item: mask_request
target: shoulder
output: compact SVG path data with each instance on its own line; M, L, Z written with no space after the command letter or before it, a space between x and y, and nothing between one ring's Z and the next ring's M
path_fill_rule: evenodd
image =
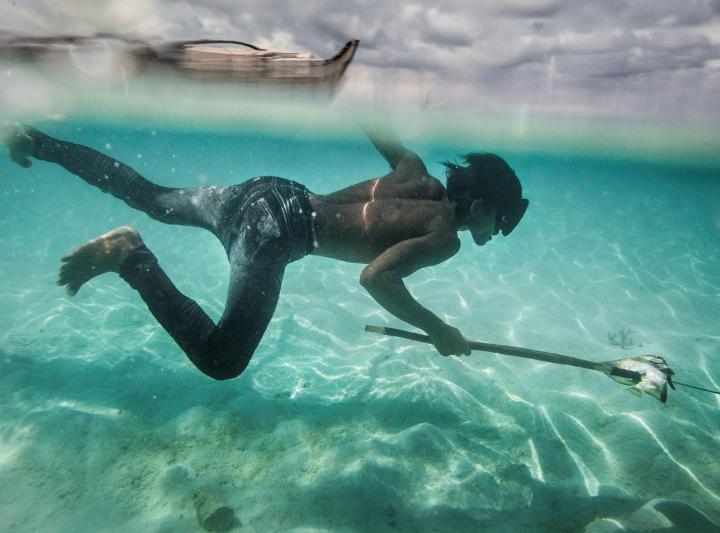
M398 195L396 197L433 200L441 200L446 194L446 190L442 182L427 173L426 167L408 163L399 165L397 169L382 178L382 183L389 196Z
M460 250L461 243L456 231L454 231L447 227L442 227L427 234L423 237L424 247L427 251L432 253L439 258L446 259L456 254Z
M423 179L427 197L428 199L439 200L443 198L446 194L446 189L444 185L438 179L426 174Z

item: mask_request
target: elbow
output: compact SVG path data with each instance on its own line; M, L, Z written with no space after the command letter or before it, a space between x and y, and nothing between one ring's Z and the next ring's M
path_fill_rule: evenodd
M376 283L377 279L376 274L370 271L366 267L362 272L359 279L360 285L364 288L369 291Z
M218 372L214 371L205 372L206 375L215 381L227 381L235 378L239 376L242 372L228 372L222 371Z
M365 268L361 274L360 279L360 283L362 287L371 292L381 286L385 286L393 279L398 277L394 272L388 271L379 271L369 268Z

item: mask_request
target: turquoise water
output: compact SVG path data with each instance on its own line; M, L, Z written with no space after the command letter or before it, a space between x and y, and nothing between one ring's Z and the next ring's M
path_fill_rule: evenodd
M405 326L382 310L357 283L362 267L310 256L288 267L277 312L247 371L236 380L215 383L195 369L148 312L139 297L113 274L94 279L72 299L54 284L59 258L80 243L123 223L136 226L172 280L217 319L224 305L228 269L222 247L203 230L159 224L53 165L37 161L30 171L13 165L0 157L1 318L0 429L0 529L7 531L198 531L190 495L197 486L211 486L234 510L243 531L516 531L717 530L720 523L720 397L686 389L672 392L665 406L649 396L637 397L599 373L488 354L444 359L426 346L364 333L364 324ZM648 353L664 355L680 380L711 388L720 387L720 167L675 159L613 157L613 153L526 150L523 145L454 146L433 137L408 142L440 178L442 160L471 149L499 149L520 176L531 207L515 233L477 249L464 234L461 253L444 264L417 273L406 281L414 296L472 339L530 347L601 361ZM227 185L266 173L299 180L319 194L386 172L385 163L360 134L335 138L312 135L295 126L282 132L222 129L63 121L33 124L54 136L92 146L128 163L150 179L166 186ZM620 347L620 330L631 330Z

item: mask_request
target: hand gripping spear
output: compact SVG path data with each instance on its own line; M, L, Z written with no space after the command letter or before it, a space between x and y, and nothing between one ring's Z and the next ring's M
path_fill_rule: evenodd
M630 387L632 391L640 393L645 392L665 403L667 399L667 385L674 389L676 384L699 390L716 394L720 392L696 386L678 382L673 380L674 371L669 367L663 357L655 355L646 355L603 362L594 362L574 357L531 349L473 341L468 341L471 350L494 353L589 369L601 372L617 382ZM410 340L427 343L431 343L429 336L394 328L366 325L364 331L404 338Z

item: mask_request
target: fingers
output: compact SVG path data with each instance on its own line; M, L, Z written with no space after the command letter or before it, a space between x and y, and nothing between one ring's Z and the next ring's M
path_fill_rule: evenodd
M451 344L444 344L436 347L436 348L440 354L446 357L453 355L460 356L467 356L471 355L471 349L468 343L463 340L462 342L458 342Z
M452 347L446 346L436 346L437 351L443 356L446 357L453 355L462 356L467 356L471 355L471 350L469 345L465 344L465 346L456 346Z
M444 357L448 357L453 355L458 357L469 356L470 354L469 352L453 351L447 350L449 351L440 351L438 350L440 354Z
M442 356L446 357L451 355L464 356L469 356L472 352L469 344L458 329L447 325L445 327L435 332L431 333L431 339L436 349Z

